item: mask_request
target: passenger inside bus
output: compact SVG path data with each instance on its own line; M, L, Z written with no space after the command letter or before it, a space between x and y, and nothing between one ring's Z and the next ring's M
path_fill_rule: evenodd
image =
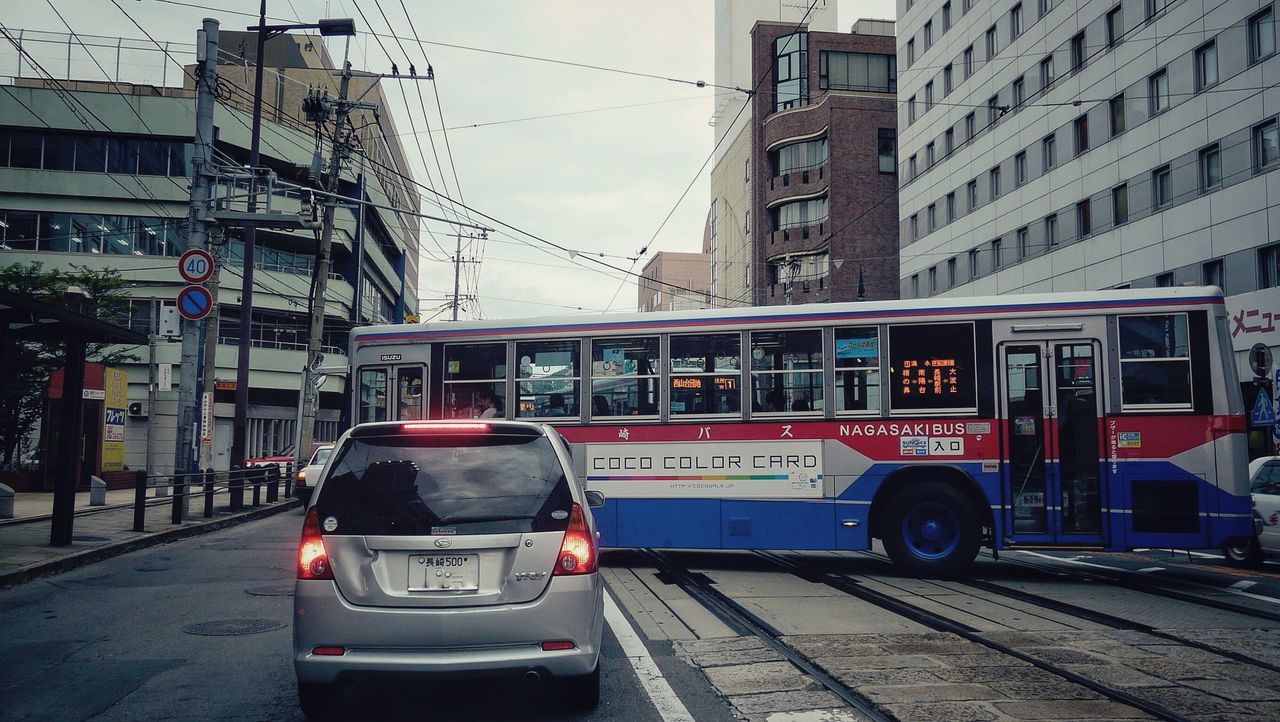
M494 418L501 416L501 411L498 409L492 394L487 391L480 391L476 397L476 402L473 411L473 416L477 418Z
M602 395L593 395L593 416L607 416L612 415L607 399Z
M551 393L548 397L548 406L545 412L545 416L564 416L569 415L567 408L566 410L564 395L561 393Z

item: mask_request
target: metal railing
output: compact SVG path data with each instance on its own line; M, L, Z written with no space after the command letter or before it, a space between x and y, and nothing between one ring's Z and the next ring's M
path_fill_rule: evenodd
M227 494L230 511L235 512L248 507L253 508L292 498L295 462L221 471L210 469L190 473L165 476L150 476L144 471L138 471L135 480L133 510L133 532L144 532L147 507L167 504L171 505L170 524L182 524L193 512L189 511L189 500L203 500L201 512L204 519L213 518L215 497L221 494ZM148 492L164 492L163 496L148 497Z

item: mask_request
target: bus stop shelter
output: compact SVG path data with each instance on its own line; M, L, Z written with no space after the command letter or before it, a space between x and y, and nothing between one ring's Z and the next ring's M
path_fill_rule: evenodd
M52 449L48 458L57 460L50 542L51 547L71 545L76 487L81 471L81 456L78 447L81 431L85 357L88 344L101 343L146 344L148 340L146 335L101 320L81 312L79 306L83 299L68 295L68 305L53 304L21 295L5 289L0 289L0 355L11 341L37 341L64 344L63 366L65 370L58 444L64 448ZM0 367L6 367L9 360L0 358Z

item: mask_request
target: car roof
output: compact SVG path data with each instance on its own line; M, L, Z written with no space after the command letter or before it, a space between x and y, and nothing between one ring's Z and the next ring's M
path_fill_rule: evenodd
M1249 462L1249 478L1252 479L1263 466L1271 465L1275 463L1280 463L1280 455L1259 457Z

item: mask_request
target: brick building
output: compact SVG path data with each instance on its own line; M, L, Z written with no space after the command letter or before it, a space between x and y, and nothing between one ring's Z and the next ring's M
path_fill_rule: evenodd
M863 20L855 24L853 33L815 32L788 22L757 22L752 32L753 83L751 156L747 174L753 174L750 211L739 221L752 243L752 267L759 276L751 286L754 305L884 299L898 297L896 130L896 64L893 22Z

